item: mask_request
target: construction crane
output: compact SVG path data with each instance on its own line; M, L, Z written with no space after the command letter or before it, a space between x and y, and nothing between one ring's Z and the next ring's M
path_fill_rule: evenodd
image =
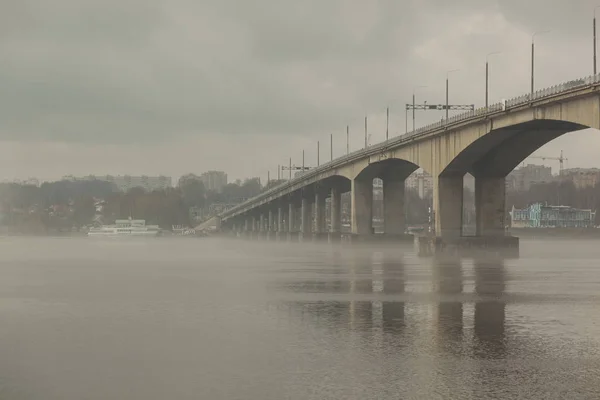
M526 158L531 159L540 159L544 161L547 160L554 160L559 161L559 175L562 175L563 170L564 166L564 162L567 161L568 163L568 159L563 157L563 152L561 149L560 156L558 157L536 156L531 156Z

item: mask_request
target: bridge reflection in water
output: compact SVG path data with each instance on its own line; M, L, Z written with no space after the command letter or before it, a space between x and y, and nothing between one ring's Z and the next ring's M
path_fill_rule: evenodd
M433 257L429 269L422 269L413 264L420 259L405 257L401 252L356 252L350 253L333 252L329 261L331 268L317 278L287 282L277 288L300 295L300 299L285 303L313 324L344 333L361 333L366 339L376 334L395 335L402 334L404 330L430 332L441 350L453 353L467 351L464 345L468 344L473 355L482 358L505 356L505 314L506 300L504 296L506 275L503 258L468 260L450 257ZM464 293L465 280L470 281L471 292ZM465 320L472 320L473 326L465 330ZM470 276L465 277L464 268L471 269ZM465 308L471 309L471 315L465 315Z

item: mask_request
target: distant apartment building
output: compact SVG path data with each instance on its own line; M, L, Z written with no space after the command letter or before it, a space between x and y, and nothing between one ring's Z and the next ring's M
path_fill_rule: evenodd
M596 168L573 168L569 169L564 169L561 173L559 178L563 181L569 181L573 182L574 186L578 189L588 187L594 187L600 180L600 169Z
M405 187L416 190L418 193L420 198L423 198L431 196L433 191L433 180L432 176L422 170L421 172L416 172L412 174L406 179L405 183Z
M535 203L523 209L517 209L513 207L510 212L511 228L594 228L596 212L589 209L578 209L567 206L553 206L540 203Z
M96 180L105 181L111 183L117 191L126 192L135 187L140 187L146 191L163 190L172 186L172 178L165 176L143 176L120 175L108 175L100 176L90 175L83 177L75 177L70 175L63 177L63 180L76 181L89 181Z
M206 189L217 192L221 192L224 186L227 185L227 174L222 171L208 171L201 174L200 179L203 183Z
M544 166L542 165L528 164L512 171L506 178L506 189L510 191L528 191L533 184L552 182L554 180L554 176L552 174L551 167Z

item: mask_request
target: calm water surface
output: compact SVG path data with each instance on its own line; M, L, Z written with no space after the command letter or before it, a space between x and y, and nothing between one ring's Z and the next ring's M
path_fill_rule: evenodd
M0 399L84 400L89 399L358 399L599 399L600 391L600 241L550 241L522 242L520 259L418 259L410 248L354 249L313 245L288 245L215 240L97 240L85 238L1 238L0 243Z

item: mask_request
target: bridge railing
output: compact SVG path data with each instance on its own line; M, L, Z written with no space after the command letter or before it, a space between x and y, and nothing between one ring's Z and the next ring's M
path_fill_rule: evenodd
M229 209L221 214L222 217L233 213L257 201L268 197L277 192L316 175L334 166L343 164L353 159L371 154L414 136L430 133L445 127L468 120L477 118L506 109L517 107L539 100L592 85L600 84L600 74L569 81L530 93L512 98L500 103L493 104L487 107L483 107L453 116L421 127L413 131L362 149L357 150L322 164L318 167L308 171L307 173L276 186L247 201Z

